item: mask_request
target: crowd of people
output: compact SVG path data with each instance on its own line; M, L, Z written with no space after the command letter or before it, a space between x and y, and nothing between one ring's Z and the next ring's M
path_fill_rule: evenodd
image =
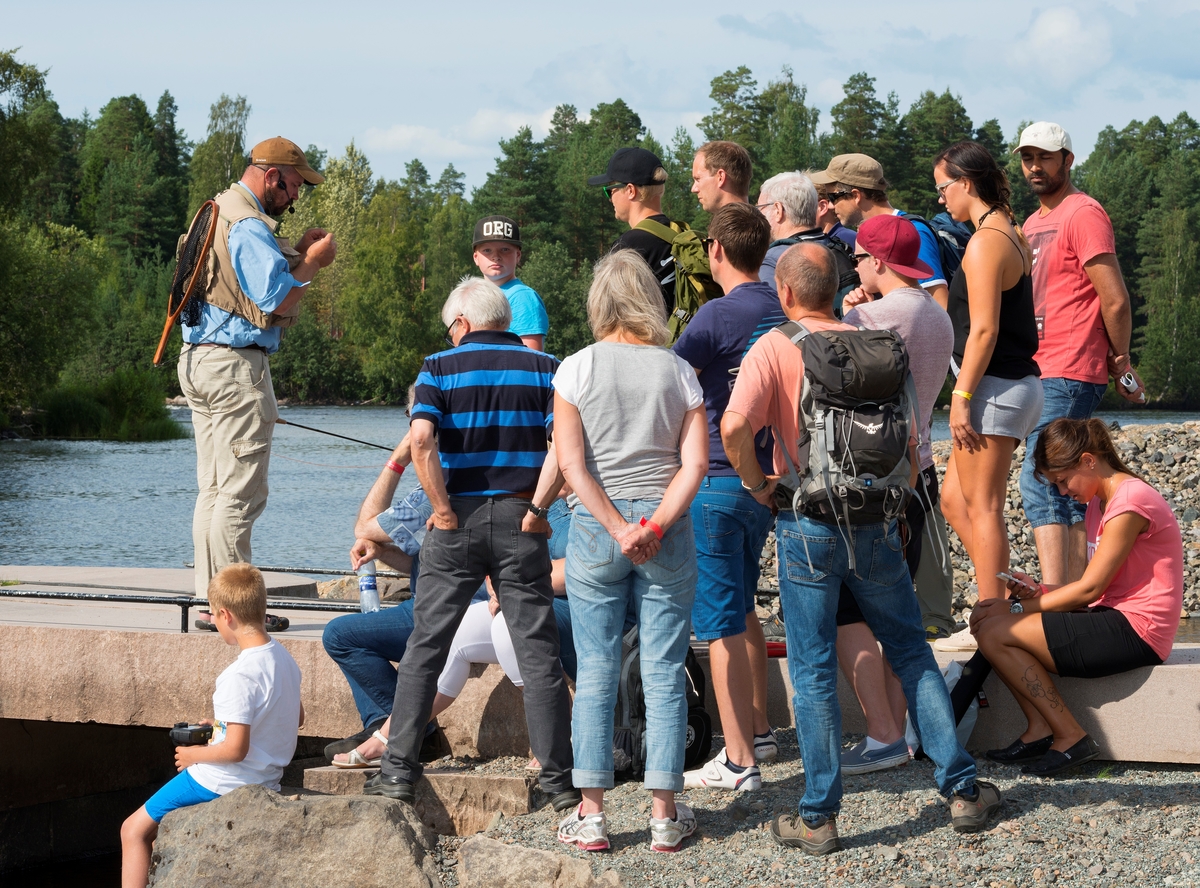
M426 359L409 398L410 427L365 499L355 524L352 566L376 560L412 575L413 599L397 606L331 620L323 641L349 682L364 730L326 750L339 767L379 767L363 791L412 803L436 716L459 694L470 662L498 662L524 693L524 713L540 786L563 817L558 838L587 852L609 848L604 792L615 785L613 729L624 638L637 626L645 717L644 787L651 792L650 849L676 852L697 827L697 814L675 795L688 788L754 792L778 746L767 719L765 631L755 609L761 548L775 529L781 615L806 787L796 809L770 823L775 841L821 855L836 850L843 777L908 763L904 724L910 719L957 831L981 830L1003 801L956 737L958 699L952 700L931 649L976 652L972 663L997 670L1028 718L1025 732L987 757L1049 777L1097 757L1100 748L1066 709L1052 676L1098 677L1164 661L1182 605L1182 540L1170 506L1121 461L1102 422L1090 418L1111 375L1135 381L1116 390L1133 401L1141 394L1129 361L1130 310L1107 214L1070 182L1071 140L1059 125L1038 122L1023 130L1016 152L1041 208L1021 224L1013 215L1008 177L983 145L962 141L939 153L929 174L946 214L931 222L891 206L883 167L862 153L835 156L824 170L785 172L765 181L752 204L750 154L733 142L707 142L695 154L692 190L712 221L702 239L661 212L666 171L650 150L622 147L594 178L630 229L596 265L586 307L595 344L560 360L541 351L549 323L539 296L516 277L523 247L517 222L499 215L478 220L473 245L481 277L465 277L443 306L448 348ZM197 590L208 589L213 627L244 653L277 649L249 611L220 592L234 561L250 561L249 530L265 499L273 399L267 362L314 272L334 258L333 236L319 230L277 247L269 215L287 208L299 181L320 182L290 141L256 146L223 229L216 277L269 321L266 327L210 298L199 326L187 327L179 371L198 423ZM871 332L895 353L904 408L879 423L900 430L900 494L884 472L881 510L853 483L812 497L814 454L843 432L810 421L827 385L819 356L853 353ZM141 870L156 824L170 807L204 801L238 781L278 786L282 763L262 719L293 720L290 678L233 697L223 674L213 703L229 755L180 753L181 775L126 823L127 874ZM692 635L706 643L725 745L712 760L685 771L685 658ZM1014 452L1025 443L1020 488L1041 561L1042 582L1011 569L1003 509ZM954 632L947 522L973 562L980 600L966 628ZM955 377L950 405L951 453L941 486L930 445L932 412L948 372ZM836 688L839 663L861 702L869 728L863 742L844 750ZM680 259L683 244L704 251L704 276L724 294L693 309L683 304L698 269ZM420 487L394 502L400 476L411 465ZM241 396L226 410L215 393L222 379ZM957 225L966 249L947 247L946 227Z

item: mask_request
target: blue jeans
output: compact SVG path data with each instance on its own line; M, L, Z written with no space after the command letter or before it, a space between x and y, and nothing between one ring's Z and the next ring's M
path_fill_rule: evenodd
M1097 384L1062 378L1042 378L1044 402L1041 416L1034 430L1026 440L1026 449L1020 477L1020 486L1024 511L1033 528L1054 524L1071 525L1085 519L1086 506L1060 494L1054 486L1043 484L1035 478L1034 451L1039 435L1050 422L1059 418L1084 419L1090 418L1099 404L1107 388L1107 384Z
M365 728L385 720L391 712L396 689L397 671L392 664L402 659L414 625L413 616L414 598L392 607L386 607L377 612L364 614L349 614L335 618L326 625L322 639L325 650L337 664L346 678Z
M840 764L841 716L837 694L836 616L841 585L848 585L896 675L900 678L924 751L934 762L939 792L947 797L976 783L975 761L957 741L951 704L942 675L925 638L921 615L905 561L897 522L853 527L857 573L848 570L847 544L836 527L785 510L778 515L776 527L780 591L787 636L788 669L793 688L793 706L805 769L805 792L798 807L802 817L812 821L838 812L842 796Z
M745 632L747 614L754 613L761 553L773 522L771 511L757 502L743 487L738 476L705 477L691 507L691 517L694 528L699 579L692 611L692 626L697 638L708 641L736 636Z
M666 530L659 555L642 565L632 565L606 530L582 505L574 508L566 559L566 579L578 665L572 727L574 755L573 784L580 788L612 788L614 783L612 743L623 634L628 609L636 613L640 642L640 662L646 710L646 763L644 785L647 789L682 791L687 719L684 661L690 638L689 623L697 575L692 521L686 514ZM652 514L659 503L645 500L616 500L613 505L629 522Z

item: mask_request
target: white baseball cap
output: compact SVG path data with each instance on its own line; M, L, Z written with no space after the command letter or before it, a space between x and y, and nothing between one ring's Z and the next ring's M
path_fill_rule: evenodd
M1011 153L1015 154L1019 152L1022 147L1033 147L1048 151L1054 151L1063 150L1072 151L1072 144L1069 134L1058 124L1044 121L1034 123L1025 128L1022 132L1018 143Z

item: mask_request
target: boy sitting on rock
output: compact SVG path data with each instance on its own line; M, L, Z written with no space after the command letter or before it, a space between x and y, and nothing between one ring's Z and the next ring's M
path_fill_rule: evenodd
M207 594L217 631L226 643L240 647L238 658L217 678L213 701L214 721L202 720L201 724L213 724L213 738L207 746L177 746L175 760L179 773L124 822L121 830L122 852L122 888L144 888L148 881L152 847L161 819L174 809L206 802L246 784L261 784L278 792L283 771L295 752L299 727L303 725L304 713L300 698L301 672L291 655L265 632L266 589L262 574L250 564L240 563L225 567L212 579Z

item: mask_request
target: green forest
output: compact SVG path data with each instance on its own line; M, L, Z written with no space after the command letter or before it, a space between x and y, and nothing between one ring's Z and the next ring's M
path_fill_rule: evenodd
M220 95L210 108L206 133L189 135L178 128L176 103L168 91L151 103L137 95L114 97L93 116L64 117L47 85L46 72L12 52L0 52L0 426L75 400L85 391L117 393L143 386L166 395L178 393L173 356L157 369L150 362L161 330L177 241L199 203L227 187L244 169L252 97ZM400 403L424 356L442 347L441 303L461 275L475 272L469 243L475 217L500 212L519 221L525 245L520 277L542 295L552 322L546 350L564 357L591 342L583 310L592 266L622 230L601 190L585 185L618 146L641 145L660 154L669 172L664 210L702 230L707 221L690 192L690 169L697 141L682 127L665 141L648 131L634 109L619 98L586 111L560 104L543 141L524 128L499 143L494 169L470 195L453 164L436 175L414 158L399 181L375 177L368 158L352 142L336 157L311 145L306 153L327 182L301 196L283 231L294 238L311 225L331 229L339 242L338 261L318 277L271 367L280 398L334 402ZM1075 167L1075 182L1104 205L1115 224L1119 257L1135 306L1134 358L1154 405L1177 407L1200 406L1200 125L1184 112L1168 123L1157 118L1104 128L1089 159ZM938 211L930 163L940 148L966 137L983 142L1009 170L1019 220L1037 206L1007 148L1025 122L1006 135L994 118L976 124L952 90L924 92L904 109L894 91L884 96L867 72L850 77L826 124L787 68L762 85L744 65L711 81L711 110L698 124L704 139L729 139L746 146L754 160L754 187L779 171L823 167L834 154L858 151L879 158L892 185L892 204L930 216ZM178 331L167 355L177 355Z

